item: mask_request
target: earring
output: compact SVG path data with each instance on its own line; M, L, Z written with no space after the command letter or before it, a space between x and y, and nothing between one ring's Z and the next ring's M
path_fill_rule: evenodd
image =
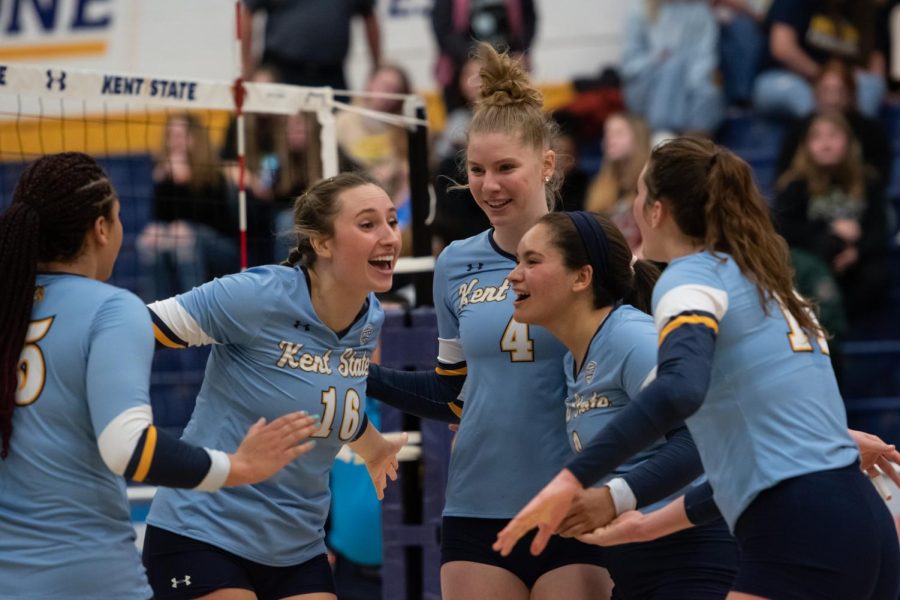
M546 182L544 183L549 183L550 179L551 179L550 176L545 176L544 181Z

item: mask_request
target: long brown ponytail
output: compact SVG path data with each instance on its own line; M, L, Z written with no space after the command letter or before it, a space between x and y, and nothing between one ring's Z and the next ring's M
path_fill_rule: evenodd
M676 223L685 235L701 241L708 250L730 254L744 275L754 281L764 308L768 299L774 298L792 314L804 330L815 335L823 332L812 316L812 304L794 293L792 268L787 243L775 231L766 203L754 183L750 167L730 151L702 138L683 137L671 140L653 149L644 177L649 200L660 200L669 206Z

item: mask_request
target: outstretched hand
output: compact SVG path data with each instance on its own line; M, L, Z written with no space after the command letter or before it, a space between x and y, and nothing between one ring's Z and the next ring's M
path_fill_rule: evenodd
M383 436L384 442L378 446L377 450L369 456L363 457L370 477L378 499L383 500L388 477L392 482L397 480L398 461L397 454L406 444L408 437L406 431L389 437Z
M297 411L280 417L267 424L263 417L250 427L237 450L229 456L231 467L225 482L225 486L233 486L256 483L269 478L295 459L313 448L314 442L299 443L314 433L320 424L316 418Z
M533 528L538 527L539 531L532 542L530 550L533 555L538 555L544 550L552 534L557 531L561 523L566 516L577 493L584 488L569 470L564 469L515 516L499 534L492 548L503 556L508 556L518 541Z

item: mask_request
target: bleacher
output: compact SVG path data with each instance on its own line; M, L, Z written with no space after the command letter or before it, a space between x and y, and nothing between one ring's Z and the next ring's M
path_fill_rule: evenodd
M894 238L891 263L894 276L890 305L882 314L872 315L850 333L844 346L845 362L843 390L852 427L867 430L893 442L900 443L900 304L900 251L897 245L898 218L892 218ZM135 248L136 237L152 213L151 158L145 154L103 158L100 162L110 175L121 197L124 237L122 250L110 283L133 290L138 286L140 266ZM159 423L175 432L180 431L192 411L194 399L201 383L208 349L194 349L186 351L157 353L154 364L151 389L155 414ZM759 186L768 197L772 198L777 158L784 130L778 122L747 114L729 118L720 130L719 142L731 148L753 167ZM433 357L427 337L417 333L418 324L433 336L433 323L418 310L404 328L386 326L385 337L398 336L397 343L386 346L385 364L418 364L423 360L429 364ZM888 134L895 144L893 178L889 184L887 196L893 203L895 215L900 215L900 107L887 107L881 117ZM9 203L14 185L23 167L22 163L1 163L0 168L0 209ZM597 167L599 156L582 156L585 166Z

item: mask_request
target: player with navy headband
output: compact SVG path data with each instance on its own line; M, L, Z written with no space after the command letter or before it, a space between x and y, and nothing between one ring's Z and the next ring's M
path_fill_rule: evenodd
M516 296L514 316L518 322L540 325L560 339L569 350L564 359L567 382L567 426L570 444L576 454L654 379L656 372L656 329L649 314L651 294L660 272L649 262L635 259L623 235L610 221L598 215L581 211L548 214L526 233L518 245L518 265L508 276ZM607 549L606 564L615 583L615 598L724 598L737 571L737 547L722 518L708 524L651 542ZM564 537L587 533L641 504L644 512L660 507L678 494L661 475L688 465L698 477L703 470L691 437L682 425L621 465L594 486L582 491L557 532ZM641 474L647 481L640 488L653 497L637 499L621 478L655 456L656 468ZM605 510L591 498L608 492L612 492L616 512Z
M324 540L324 528L330 501L329 471L341 446L347 444L365 460L380 499L387 475L396 479L396 454L406 439L387 442L365 418L366 378L384 314L373 292L389 290L401 243L395 208L384 190L362 175L346 173L315 183L295 204L294 217L297 245L283 265L260 267L209 282L189 292L150 305L157 341L168 347L213 344L201 390L182 439L195 443L231 446L251 415L277 416L298 409L321 414L321 425L313 435L317 445L307 456L264 483L229 490L215 497L164 489L154 498L149 517L143 557L156 598L190 598L219 591L271 598L294 597L316 599L336 598Z
M18 181L11 205L0 218L0 353L0 431L2 438L0 469L0 596L7 598L148 598L153 596L136 551L124 480L210 492L224 486L238 486L263 480L310 448L311 444L296 445L315 431L314 419L295 412L264 425L254 413L229 447L230 455L181 441L154 426L149 398L150 370L154 345L147 308L134 294L103 283L111 274L123 238L119 199L107 175L90 156L72 152L44 156L26 168Z
M563 518L576 491L603 477L684 419L696 442L709 482L650 515L633 512L581 539L606 544L648 540L689 527L719 510L741 546L739 571L728 598L832 598L895 599L900 591L900 554L896 532L886 506L860 470L860 444L865 468L873 462L868 438L848 435L845 412L829 358L827 343L807 301L794 292L787 246L774 231L764 200L754 186L750 167L730 152L704 139L680 138L655 147L641 177L635 212L648 258L670 263L653 292L653 312L659 338L658 376L586 446L548 486L526 506L499 536L495 548L506 554L525 531L537 525L542 528L531 549L539 554L549 534ZM884 446L874 453L877 460L898 459L893 448Z
M398 372L374 366L369 379L369 393L391 405L420 416L451 421L461 420L450 464L442 531L442 595L449 600L500 595L505 598L596 598L607 586L604 552L571 539L555 538L544 557L531 557L525 550L503 558L490 550L497 533L540 486L541 479L557 472L571 454L566 431L564 346L545 328L522 323L513 318L514 295L507 277L516 264L514 253L523 234L547 213L558 182L555 176L555 155L550 147L555 131L542 110L541 98L517 63L486 45L480 47L481 95L468 135L467 166L469 187L476 202L492 222L491 230L448 246L438 258L434 278L434 295L439 331L438 365L435 372ZM656 457L623 476L619 488L649 503L652 499L645 471L653 471ZM671 491L682 487L697 477L697 469L658 469L674 482ZM615 511L608 488L593 499L606 511ZM683 468L687 461L674 461Z

